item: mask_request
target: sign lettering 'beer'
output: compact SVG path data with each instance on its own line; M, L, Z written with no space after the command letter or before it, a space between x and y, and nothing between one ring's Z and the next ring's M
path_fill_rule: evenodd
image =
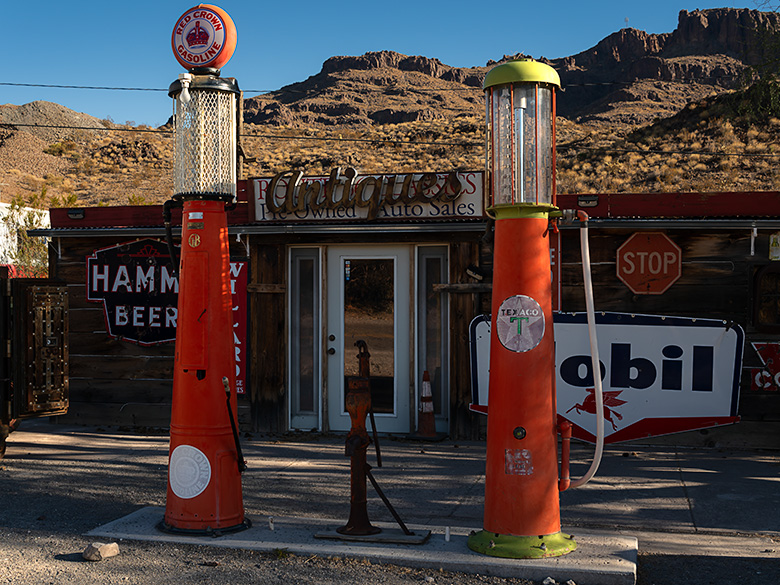
M144 345L153 345L175 341L178 315L178 280L173 274L173 269L167 246L158 240L145 239L97 250L87 260L87 300L103 303L107 331L112 337ZM239 394L244 393L246 378L247 311L246 302L248 275L248 264L244 261L231 261L230 266L230 287L232 298L236 371L236 389Z
M146 345L175 341L177 314L178 280L174 277L167 246L156 240L147 239L111 247L95 251L87 260L87 299L96 302L103 302L107 327L110 335Z

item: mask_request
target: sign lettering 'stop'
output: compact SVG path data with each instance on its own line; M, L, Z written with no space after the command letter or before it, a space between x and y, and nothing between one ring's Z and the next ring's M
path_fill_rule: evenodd
M634 294L662 294L681 277L682 251L666 234L659 232L643 232L633 234L620 247L617 252L617 276Z
M172 37L172 47L174 54L181 65L189 70L195 68L212 68L221 69L231 58L235 49L237 37L235 25L229 15L222 9L214 5L202 4L186 11L178 20L173 30Z

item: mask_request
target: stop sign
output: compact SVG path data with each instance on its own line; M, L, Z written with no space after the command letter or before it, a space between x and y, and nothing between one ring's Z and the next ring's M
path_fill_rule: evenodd
M622 281L636 294L663 294L681 275L681 249L662 232L644 232L632 234L617 250L617 276Z

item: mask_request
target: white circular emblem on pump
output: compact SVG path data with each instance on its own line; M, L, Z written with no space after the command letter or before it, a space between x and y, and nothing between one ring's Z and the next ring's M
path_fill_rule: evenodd
M523 295L517 295L506 298L501 304L496 319L496 330L499 341L506 349L516 352L526 352L536 347L544 336L545 328L545 320L543 310L537 301L530 297Z
M195 447L188 445L178 445L171 454L169 466L169 483L174 494L181 499L191 499L202 493L209 484L211 477L211 465L205 454Z

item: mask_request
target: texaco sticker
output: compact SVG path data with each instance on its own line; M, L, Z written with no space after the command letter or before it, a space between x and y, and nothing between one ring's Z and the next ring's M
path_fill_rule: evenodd
M171 455L169 466L169 480L172 491L178 497L182 499L191 499L202 493L209 484L211 477L211 465L205 454L198 449L189 445L181 445L176 447Z
M545 328L545 321L542 309L537 301L525 295L517 295L505 299L500 305L496 319L496 330L498 338L502 345L509 350L516 352L526 352L536 347L544 336Z

